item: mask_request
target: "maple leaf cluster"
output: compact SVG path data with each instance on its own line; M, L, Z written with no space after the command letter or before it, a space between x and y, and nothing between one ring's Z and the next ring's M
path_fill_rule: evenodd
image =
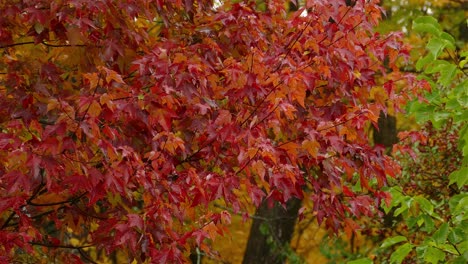
M183 262L192 244L209 253L206 241L223 232L230 221L228 212L214 212L208 208L214 200L222 200L237 213L245 207L236 190L246 190L253 204L259 205L262 200L285 202L292 197L312 199L316 216L333 230L356 228L350 218L376 213L374 206L390 197L379 189L385 185L387 175L395 176L399 169L381 147L370 147L368 137L368 125L376 126L379 113L391 105L397 109L412 95L414 87L412 77L398 72L398 59L409 54L397 33L382 36L372 31L383 12L374 1L356 1L355 6L347 6L344 1L306 1L305 7L288 14L284 0L269 1L261 7L254 1L225 1L218 7L210 1L118 1L64 0L18 1L0 1L0 73L0 197L0 251L0 261L7 261L23 251L33 256L53 253L65 259L87 259L90 248L108 253L117 250L126 251L131 258L156 262ZM362 192L353 192L350 187L360 181Z

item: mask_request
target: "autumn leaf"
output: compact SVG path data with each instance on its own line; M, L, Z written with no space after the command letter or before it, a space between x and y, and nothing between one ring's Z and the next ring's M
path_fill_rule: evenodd
M405 89L400 89L402 74L386 72L402 68L398 58L409 52L401 42L400 34L375 34L374 28L381 15L379 6L374 2L359 1L353 9L343 1L326 4L319 1L297 2L305 12L290 13L283 1L275 0L265 4L225 1L219 5L209 1L102 1L34 1L4 1L0 3L0 48L4 54L0 58L0 172L0 245L0 261L9 262L24 259L65 262L79 258L87 262L110 262L114 253L127 261L166 263L185 263L194 244L208 255L217 236L228 235L226 229L235 214L250 215L244 210L260 206L267 197L269 203L284 206L290 198L310 199L314 206L310 212L334 231L345 230L349 235L356 226L348 220L348 199L354 199L353 216L371 216L378 202L356 198L384 188L386 174L395 175L400 169L384 152L369 145L368 124L378 125L379 113L402 105L419 91L409 75L405 80ZM349 190L341 186L353 186L358 171L363 191ZM219 201L227 208L215 212L211 208Z
M302 142L302 146L306 152L314 158L317 158L320 147L320 144L316 141L309 140L305 140Z

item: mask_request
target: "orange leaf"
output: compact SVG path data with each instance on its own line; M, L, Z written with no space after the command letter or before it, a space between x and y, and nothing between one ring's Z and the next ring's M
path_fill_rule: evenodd
M95 89L97 86L100 79L97 73L93 72L95 73L86 73L82 76L90 82L90 89Z
M257 160L259 161L253 161L252 164L252 168L255 173L260 177L263 182L266 171L265 168L263 161Z
M102 109L98 102L94 101L92 101L87 113L88 113L88 115L95 118L99 116L102 110Z
M298 153L298 149L301 148L299 144L293 142L289 142L285 144L280 146L280 148L286 150L288 154L293 156L296 157Z
M302 142L302 146L313 158L317 158L318 153L320 146L320 145L317 141L305 140Z

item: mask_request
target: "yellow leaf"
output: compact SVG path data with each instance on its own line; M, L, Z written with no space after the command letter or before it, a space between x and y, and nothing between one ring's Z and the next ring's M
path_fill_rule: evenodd
M69 241L72 246L79 246L81 242L77 238L71 237Z
M359 71L355 70L354 72L353 70L353 76L354 74L355 78L359 78L358 79L361 77L361 73Z
M313 158L317 158L318 153L320 146L320 145L317 141L305 140L302 142L302 146Z
M255 173L259 176L262 181L264 180L264 177L266 172L265 167L263 161L259 161L261 160L257 161L254 161L252 164L252 168Z
M51 111L52 110L57 109L59 105L59 103L56 99L52 98L51 98L48 103L47 106L47 112Z
M44 26L43 25L39 23L35 23L34 28L37 34L41 34L44 30Z
M386 101L388 100L388 96L383 87L381 87L375 86L377 87L373 87L370 92L370 99L374 99L376 103L380 104L381 105L385 105Z
M68 41L72 46L76 45L81 44L83 43L82 39L83 37L81 33L79 28L71 27L72 28L68 28L66 33Z

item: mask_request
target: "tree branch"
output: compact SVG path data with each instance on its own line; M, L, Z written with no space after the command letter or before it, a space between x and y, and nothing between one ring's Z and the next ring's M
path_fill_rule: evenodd
M89 45L81 44L72 45L70 44L53 44L47 43L43 41L44 42L37 43L37 44L41 44L46 46L49 47L89 47ZM4 48L3 49L17 46L34 44L36 45L36 42L32 41L27 41L23 42L20 42L2 45L0 45L0 48ZM94 46L97 47L101 47L99 46Z
M93 261L90 256L87 255L85 251L84 252L82 248L78 248L78 250L81 256L87 261L94 264L97 264L97 262Z
M25 45L31 44L35 44L35 42L33 41L29 41L27 42L21 42L9 44L4 45L0 45L0 48L7 48L16 46Z
M36 246L42 246L50 248L59 248L76 249L80 249L94 247L94 245L72 246L74 245L59 245L48 243L34 242L29 242L29 244Z
M70 199L58 202L46 203L36 203L32 201L33 200L27 202L28 205L37 206L48 206L61 205L69 203L72 204L79 200L80 199L85 195L88 193L86 192L85 192L80 195L76 197L70 198Z
M35 197L40 194L41 191L44 186L44 183L41 178L41 181L37 188L36 188L31 196L26 202L27 204L32 201ZM1 227L0 230L2 230L5 228L10 226L9 224L10 222L16 214L16 213L14 210L8 217ZM24 207L24 206L25 205L21 206Z

